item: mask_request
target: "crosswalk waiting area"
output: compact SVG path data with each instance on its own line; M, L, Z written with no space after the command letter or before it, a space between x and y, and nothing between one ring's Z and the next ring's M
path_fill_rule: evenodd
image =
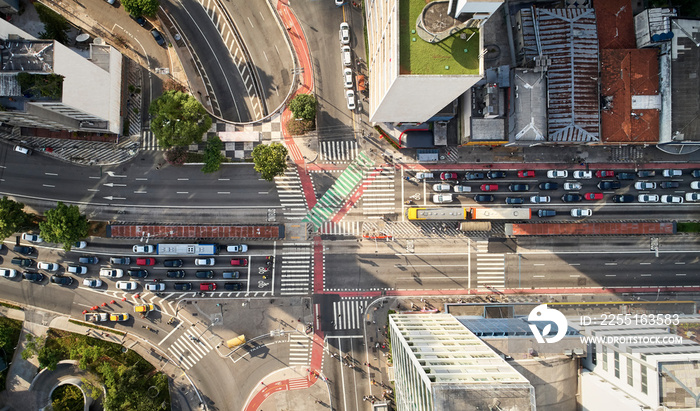
M311 285L313 270L313 244L310 242L291 242L282 244L280 278L281 283L280 290L280 295L307 295L311 290Z
M188 370L193 367L214 348L204 339L200 337L206 329L198 325L191 327L170 346L168 350L173 356L173 358L183 369Z
M333 330L355 330L360 329L364 312L367 306L368 300L362 297L344 297L339 301L333 302Z

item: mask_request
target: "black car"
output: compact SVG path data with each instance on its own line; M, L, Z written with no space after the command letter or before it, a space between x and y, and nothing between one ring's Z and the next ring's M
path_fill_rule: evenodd
M34 260L17 257L13 258L12 257L11 263L22 267L29 267L32 265L33 261Z
M174 285L175 290L182 291L188 291L192 289L192 284L187 282L188 283L182 282L175 282Z
M44 279L44 275L40 273L32 272L23 272L23 276L26 280L37 283L41 283Z
M544 190L556 190L559 188L558 183L552 182L543 182L538 185L539 189Z
M196 271L195 275L196 275L197 278L206 278L208 279L213 278L214 274L215 273L211 270L202 270L200 271Z
M168 270L166 274L168 278L184 278L185 276L185 271L183 270Z
M696 169L691 171L691 176L697 178L699 178L700 176L700 169Z
M128 257L112 257L110 258L110 262L111 264L120 265L128 265L131 263L131 259Z
M673 188L677 188L680 186L679 182L669 181L663 181L665 182L661 182L660 185L661 187L666 189Z
M167 267L179 267L183 266L183 261L180 259L166 259L168 260L164 260L164 266Z
M145 25L146 21L142 16L135 16L131 14L129 14L129 17L142 27Z
M562 196L562 201L565 202L581 202L583 198L581 195L577 194L566 194Z
M539 209L537 215L538 213L538 217L551 217L556 216L556 211L551 209Z
M465 179L468 180L473 180L484 179L484 173L478 172L467 172L465 175Z
M646 178L655 176L655 173L657 173L653 170L641 170L637 172L637 176L641 178Z
M164 39L160 32L156 29L153 29L152 31L151 29L151 33L158 45L162 46L160 47L165 47L166 44Z
M530 187L528 184L510 184L509 186L509 190L514 192L518 192L529 191Z
M239 283L225 283L224 286L225 289L229 291L237 291L241 290L241 284Z
M491 171L487 172L487 178L491 179L498 178L506 178L506 172L502 171Z
M621 187L621 183L618 181L600 181L597 186L601 190L613 190L618 189Z
M53 283L63 286L68 286L72 284L73 282L73 278L68 276L60 276L54 275L50 277L50 281Z
M34 254L35 250L33 247L17 245L13 247L13 251L23 255L29 255Z
M506 204L522 204L524 203L524 199L520 197L507 197L505 201Z
M615 195L613 196L612 197L612 201L616 203L630 203L634 202L636 196L632 195Z
M147 270L143 269L131 269L127 271L127 273L130 277L143 278L147 278L149 274Z
M97 257L93 256L83 256L79 257L79 263L84 264L97 264L99 261Z
M636 177L637 176L633 173L629 172L621 172L617 174L617 178L620 180L634 180Z
M494 195L483 194L479 194L474 196L474 200L477 202L493 202L495 199Z

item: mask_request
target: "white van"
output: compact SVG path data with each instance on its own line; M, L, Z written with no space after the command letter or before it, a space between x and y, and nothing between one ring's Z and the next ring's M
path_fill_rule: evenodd
M31 149L19 145L15 145L17 146L14 146L14 151L27 155L31 155L32 151Z
M236 253L240 253L238 252L244 253L248 251L248 246L245 244L240 244L238 245L228 245L227 248L227 252Z
M344 66L351 66L352 62L352 57L351 50L349 46L342 46L341 49L341 56Z
M434 174L431 172L417 172L415 178L419 180L430 179L434 178Z

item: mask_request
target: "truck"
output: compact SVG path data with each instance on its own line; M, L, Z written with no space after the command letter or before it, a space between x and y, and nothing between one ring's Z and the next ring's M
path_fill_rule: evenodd
M217 255L219 251L219 246L216 244L174 244L158 244L156 248L156 254L161 255L195 256Z
M84 314L84 321L95 322L103 322L108 321L109 317L107 313L88 313Z

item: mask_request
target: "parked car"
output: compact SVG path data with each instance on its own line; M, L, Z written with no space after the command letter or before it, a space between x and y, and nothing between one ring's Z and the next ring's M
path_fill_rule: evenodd
M44 275L40 273L34 272L23 272L23 278L31 282L37 283L41 283L44 279Z
M345 91L346 96L347 108L352 111L356 109L355 96L354 91L350 89L346 89L346 93Z
M697 170L692 170L690 173L692 177L696 178L700 177L700 169L695 169Z
M601 178L613 177L615 176L615 172L611 170L600 170L595 172L596 177Z
M539 209L537 213L538 217L542 218L545 217L553 217L557 215L556 211L551 209Z
M163 282L153 282L145 285L145 289L148 291L155 292L161 292L165 290L167 285Z
M343 21L340 25L339 34L339 38L340 42L344 45L349 45L350 43L350 28L348 23Z
M34 254L36 250L35 249L34 247L18 245L13 246L13 251L23 255L29 255Z
M135 291L138 287L138 283L134 281L117 281L116 286L117 289L127 291Z
M30 155L32 154L32 150L28 148L19 145L15 145L13 150L16 152L26 155Z
M671 178L674 177L680 177L682 174L682 170L678 169L664 169L662 172L663 177Z
M141 16L135 16L131 14L129 14L129 17L142 27L146 24L146 20Z
M110 5L114 6L115 4L115 0L103 0L106 2Z
M530 185L526 184L510 184L509 186L509 190L513 192L520 192L529 191L530 189Z
M417 172L415 176L416 179L419 180L431 179L434 178L434 174L431 172Z
M227 252L236 253L240 253L238 252L244 253L248 251L248 246L245 244L239 244L237 245L228 245L227 248Z
M505 199L505 203L508 204L514 205L517 204L522 204L524 203L524 199L521 197L508 197Z
M165 40L160 32L156 29L152 29L151 32L152 35L155 40L159 46L164 47L165 47L166 43Z
M672 189L681 187L679 182L671 181L664 181L660 183L660 186L665 189Z
M591 179L592 177L592 173L591 171L577 170L573 172L573 177L576 179Z
M0 277L9 278L16 278L17 274L17 271L14 269L0 268Z
M38 243L44 242L43 241L43 240L39 235L35 234L27 233L23 233L21 236L22 240Z
M175 290L182 291L188 291L192 289L192 284L188 282L175 282L174 285Z
M121 322L128 321L130 317L131 316L127 313L114 313L110 314L110 321Z
M440 179L444 181L449 180L458 180L458 174L454 172L441 172L440 177Z
M183 266L183 260L179 259L165 259L163 263L165 267L179 267Z
M224 286L225 290L230 291L240 291L241 289L241 285L240 283L236 283L228 282L230 283L225 283Z
M564 170L549 170L547 173L547 177L550 178L567 178L568 176L568 171Z
M38 269L53 272L58 271L59 267L59 265L55 263L39 262L38 261L37 266Z
M132 249L134 253L152 253L156 250L154 246L149 244L150 245L134 245Z
M659 200L659 196L654 194L642 194L638 195L638 201L643 203L658 202Z
M81 274L79 275L87 274L88 271L88 267L84 266L76 265L68 265L66 271L73 274Z
M343 71L343 78L344 88L349 89L350 89L354 86L353 79L353 74L352 69L346 67Z
M166 274L167 277L172 278L184 278L186 274L185 270L168 270Z
M630 172L621 172L617 174L617 178L620 180L633 180L637 177L636 176L634 173Z
M29 267L32 265L33 261L34 260L19 257L15 257L11 259L11 264L17 265L21 267Z
M502 178L506 178L507 175L506 172L502 171L488 171L487 174L487 178L489 179Z
M496 191L499 189L498 185L494 184L482 184L480 187L481 191L485 191L487 192L492 191Z
M451 186L448 184L440 183L438 184L434 184L433 187L433 191L438 192L447 192L451 191Z
M689 202L695 202L700 201L700 193L692 192L690 193L686 193L685 196L685 200Z
M109 268L104 268L99 270L99 277L115 278L119 278L123 277L123 270L121 269Z
M597 186L601 190L615 190L620 188L622 184L618 181L600 181Z
M244 267L248 265L248 259L244 258L241 258L237 259L232 259L230 260L230 264L233 266L239 266Z
M662 203L671 203L678 204L683 203L684 200L682 196L668 195L662 195L660 199Z
M137 258L136 261L136 265L141 266L153 266L157 263L156 262L155 258L147 257L149 258Z
M558 183L550 182L542 182L544 183L540 183L538 186L540 190L557 190L558 188Z
M211 266L215 265L215 259L213 258L199 258L195 259L195 265L198 266Z
M551 199L549 196L531 196L530 198L530 202L533 203L537 204L542 203L549 203Z
M591 209L583 209L577 208L571 210L570 213L572 217L580 218L583 217L589 217L593 214Z
M432 201L437 204L445 203L449 203L453 202L453 199L452 194L436 194L432 196Z
M567 182L563 184L564 191L565 190L569 191L574 190L580 190L582 187L581 183L577 182Z
M656 173L654 170L639 170L638 172L637 170L637 175L639 178L643 178L654 177Z
M128 257L111 257L110 260L110 264L119 265L128 265L131 263L131 259Z
M612 200L613 202L618 203L630 203L634 201L634 196L632 195L613 195Z
M486 194L479 194L474 196L474 201L479 202L492 202L495 200L495 196Z
M457 193L464 193L471 192L471 186L457 185L453 187L454 192Z
M200 286L200 291L215 291L217 288L216 284L214 283L201 283Z
M78 261L82 264L98 264L99 260L97 257L93 256L81 256Z
M85 241L78 241L73 243L72 247L78 249L82 249L87 247L87 242Z
M598 200L602 200L604 197L603 193L599 193L589 192L584 195L584 199L592 201Z
M195 276L198 278L204 278L209 279L214 277L214 272L211 270L200 270L195 272Z
M521 170L516 174L521 178L528 178L535 177L535 171L533 170Z
M147 278L149 274L149 272L145 269L131 269L127 271L127 273L130 277L141 278Z
M70 286L73 282L73 278L68 276L62 276L54 275L50 277L50 282L57 284L61 286Z
M83 281L83 286L86 286L92 288L97 288L102 286L103 282L99 279L85 278Z
M467 172L465 175L465 179L468 180L474 180L483 179L485 178L485 174L481 172Z
M700 189L700 181L694 181L690 183L691 190L692 189L696 189L694 190Z
M566 194L562 196L562 201L565 202L578 202L582 201L583 197L579 194Z
M240 272L238 271L226 271L222 273L223 278L226 279L239 279L240 277Z
M656 183L654 182L643 181L639 181L634 184L635 189L640 190L649 190L656 189Z

